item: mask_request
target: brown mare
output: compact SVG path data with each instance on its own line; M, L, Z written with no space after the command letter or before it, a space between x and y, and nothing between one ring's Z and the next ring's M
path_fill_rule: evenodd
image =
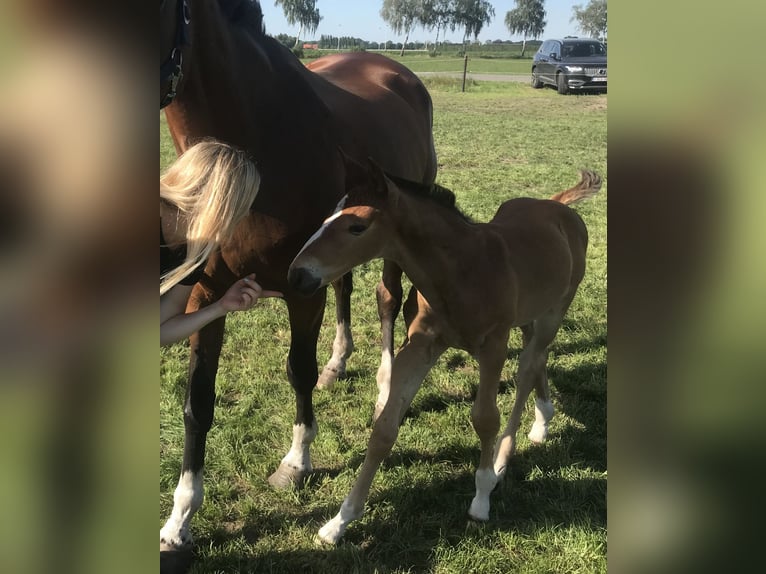
M260 3L247 0L161 0L161 101L176 148L180 152L200 137L214 137L248 150L261 171L262 183L250 217L238 227L234 238L209 260L204 280L194 289L188 308L197 309L217 299L235 279L253 271L262 287L284 292L292 332L286 372L296 395L296 416L291 449L269 480L275 487L301 481L311 470L309 447L317 432L311 396L317 380L316 346L326 299L325 288L305 297L287 283L287 268L297 252L344 195L344 162L337 150L341 147L356 158L372 156L390 172L427 184L434 180L436 169L430 96L417 77L401 65L383 56L363 53L335 55L317 60L308 69L285 47L264 33ZM203 500L202 476L206 435L213 421L214 384L225 324L220 319L191 338L190 378L184 407L185 443L181 477L175 493L173 512L161 532L161 549L178 549L190 546L189 521ZM384 358L378 380L387 385L393 353L393 322L401 304L401 270L391 263L384 265L384 278L378 288L379 311L384 329ZM349 274L335 282L337 306L337 333L332 356L320 380L328 385L345 370L345 361L353 348L348 327L351 286Z
M584 275L588 231L579 215L566 205L596 194L600 187L600 177L584 170L579 184L546 200L519 198L503 203L489 224L473 224L455 208L453 193L436 185L426 186L387 176L372 160L363 166L347 158L347 194L337 210L312 237L290 266L289 277L292 286L309 294L362 263L381 256L397 262L412 281L414 288L403 307L408 337L394 359L389 397L379 397L373 429L360 475L337 515L319 530L320 540L336 544L351 521L361 517L375 472L393 447L401 420L428 372L448 346L467 350L479 363L480 383L471 413L472 423L481 443L481 454L475 480L476 492L468 513L475 520L486 521L489 517L489 495L506 470L507 461L514 451L515 435L529 392L536 390L535 422L528 437L535 443L544 442L553 410L546 373L547 351ZM501 371L506 359L509 335L512 327L522 328L524 347L520 355L514 406L503 435L495 442L501 423L496 401Z

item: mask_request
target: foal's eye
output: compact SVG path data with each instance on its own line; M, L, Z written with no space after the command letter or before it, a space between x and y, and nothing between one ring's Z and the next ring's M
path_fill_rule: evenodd
M367 227L366 225L360 224L353 224L348 227L349 234L350 233L354 235L360 235L366 231Z

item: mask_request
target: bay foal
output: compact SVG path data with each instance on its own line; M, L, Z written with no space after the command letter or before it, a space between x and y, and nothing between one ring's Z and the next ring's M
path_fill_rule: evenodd
M337 515L320 529L319 539L336 544L351 521L361 517L375 472L393 447L403 417L427 373L446 349L453 346L469 352L479 363L480 383L470 417L481 444L481 456L475 478L476 492L469 509L470 518L481 521L489 520L490 493L503 476L515 446L515 435L529 392L536 390L535 421L528 436L534 443L544 442L553 412L546 372L547 352L584 275L588 237L584 221L567 205L591 196L601 188L600 176L584 170L579 184L548 199L518 198L503 203L489 224L472 223L456 209L453 193L437 185L426 186L387 176L371 159L365 166L345 156L347 194L336 211L309 240L290 265L288 279L293 288L310 294L362 263L381 256L399 264L415 286L404 306L408 337L394 359L389 396L378 396L374 426L360 475ZM496 403L500 376L506 357L510 329L521 327L524 345L519 360L516 399L507 426L496 442L501 420Z

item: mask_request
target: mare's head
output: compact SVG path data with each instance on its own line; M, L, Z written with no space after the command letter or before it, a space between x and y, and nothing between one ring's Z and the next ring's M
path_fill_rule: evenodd
M204 41L197 42L201 45L215 44L220 41L219 47L228 43L220 38L227 38L231 36L230 26L247 29L255 38L264 35L262 12L259 2L248 0L160 0L160 92L161 108L171 103L180 89L184 76L189 76L192 45L195 34L205 35ZM239 70L235 67L233 73L240 74Z
M392 223L388 210L390 191L393 186L379 166L370 158L362 165L341 152L344 158L346 195L340 201L335 211L312 236L306 243L290 265L288 272L288 280L291 286L302 293L309 294L337 279L356 266L381 256L391 233Z
M191 15L189 5L189 0L160 0L160 106L162 108L171 103L176 94L180 82L183 76L184 66L183 60L185 51L190 44L190 35Z

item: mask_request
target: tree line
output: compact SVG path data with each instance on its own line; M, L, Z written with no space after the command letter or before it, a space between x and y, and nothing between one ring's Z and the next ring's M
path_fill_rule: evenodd
M494 8L488 0L383 0L379 14L395 34L406 36L401 45L402 54L413 31L422 27L425 31L436 34L432 46L438 46L440 35L457 30L462 30L464 46L472 36L475 41L484 26L490 24L495 15ZM546 27L544 0L515 0L516 7L506 13L504 22L510 33L523 35L522 56L528 39L539 39ZM298 48L304 29L308 35L315 33L322 18L317 5L317 0L275 0L275 4L281 6L289 25L300 25L294 46ZM590 0L586 6L575 5L570 21L576 22L579 30L593 37L605 39L607 30L607 20L606 16L607 0Z

